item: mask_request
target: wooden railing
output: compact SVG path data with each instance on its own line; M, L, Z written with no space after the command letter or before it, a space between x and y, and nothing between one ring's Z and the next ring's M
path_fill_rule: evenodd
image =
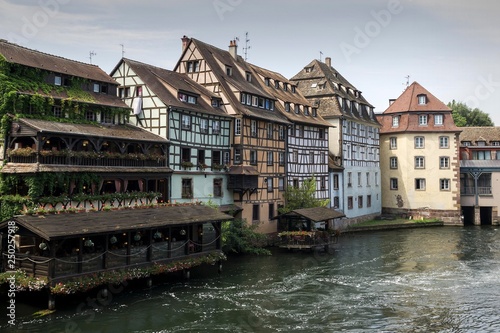
M106 157L92 158L69 156L40 156L38 161L42 164L61 165L90 166L107 166L142 167L163 167L167 166L166 159L145 159L123 158L108 158ZM36 156L10 156L7 162L18 163L36 163L37 160Z

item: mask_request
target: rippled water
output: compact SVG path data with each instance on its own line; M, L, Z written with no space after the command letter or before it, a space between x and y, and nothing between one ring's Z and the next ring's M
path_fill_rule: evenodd
M186 283L179 280L154 286L150 289L128 289L124 292L113 294L110 304L76 303L63 310L58 303L58 311L49 317L33 320L28 313L38 309L20 308L17 331L22 332L445 332L500 332L500 227L482 228L437 227L431 228L356 234L342 236L333 254L323 254L276 252L273 256L233 258L226 262L222 276L211 273L207 276L196 274ZM2 317L1 332L6 327Z

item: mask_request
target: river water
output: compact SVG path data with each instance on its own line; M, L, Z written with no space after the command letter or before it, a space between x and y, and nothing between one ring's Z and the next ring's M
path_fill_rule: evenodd
M16 330L10 330L0 318L0 332L257 332L500 332L500 227L432 227L427 228L342 235L332 254L296 253L277 250L269 257L234 257L225 262L222 275L218 276L215 269L210 269L208 273L194 272L188 282L176 278L149 288L130 288L113 290L107 300L92 300L95 295L71 304L56 304L58 310L52 315L35 320L29 314L39 309L19 304Z

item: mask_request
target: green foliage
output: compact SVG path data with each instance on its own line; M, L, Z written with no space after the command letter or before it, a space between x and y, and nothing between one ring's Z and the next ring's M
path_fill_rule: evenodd
M268 240L268 236L264 234L259 233L256 231L257 225L248 225L245 220L240 219L236 219L232 221L223 222L222 227L222 243L223 241L222 249L224 253L228 254L233 253L242 254L265 255L270 255L271 253L265 246Z
M291 186L287 187L286 191L284 192L285 206L279 209L279 213L283 214L287 213L296 209L306 208L321 207L325 207L329 204L329 199L317 199L315 195L316 193L316 181L314 177L312 177L304 181L302 185L298 188Z
M453 101L448 103L448 107L452 108L452 115L455 123L458 127L495 126L489 115L477 108L473 109L469 107L464 103Z

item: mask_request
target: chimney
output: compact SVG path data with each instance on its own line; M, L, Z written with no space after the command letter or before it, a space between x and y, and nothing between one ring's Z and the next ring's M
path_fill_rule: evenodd
M325 62L329 68L330 66L331 68L331 57L325 57Z
M234 59L236 60L237 58L237 45L236 40L231 40L229 46L229 52Z
M181 38L182 42L182 53L185 50L190 40L190 38L189 38L185 35Z

